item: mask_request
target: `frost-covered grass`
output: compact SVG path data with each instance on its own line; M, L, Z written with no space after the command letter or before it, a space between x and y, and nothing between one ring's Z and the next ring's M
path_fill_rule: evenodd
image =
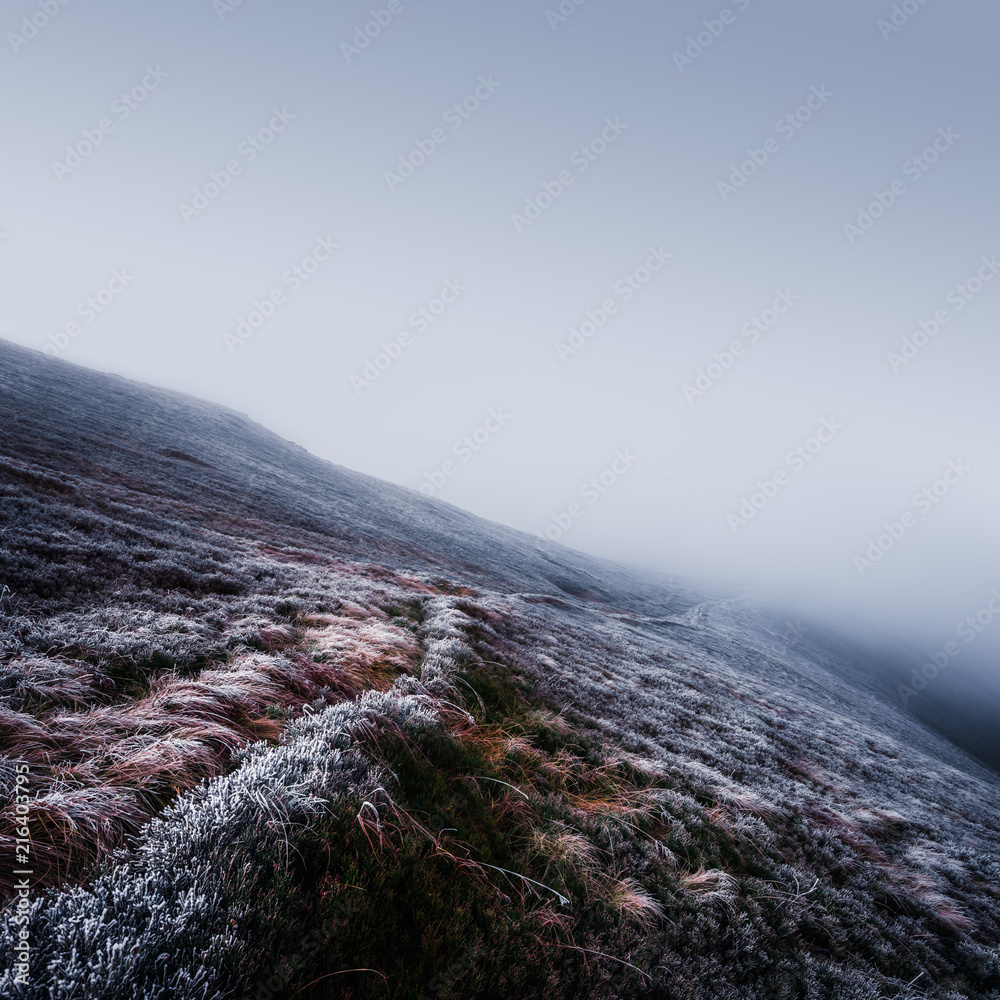
M32 924L41 943L39 988L11 993L32 997L221 997L248 989L259 996L289 996L322 976L306 995L383 997L387 982L397 996L576 996L584 980L592 996L727 997L739 988L774 997L988 996L1000 969L995 948L940 916L940 900L922 896L899 866L899 823L885 834L876 823L864 852L785 805L720 799L707 784L668 761L628 749L593 728L574 705L557 714L533 674L521 623L469 600L425 596L421 676L399 675L393 692L375 692L306 715L288 726L277 749L259 743L237 753L234 770L181 797L150 825L137 848L109 859L84 885L37 902ZM970 890L968 867L954 861L952 879ZM906 983L932 977L921 993L906 993Z
M1000 997L1000 781L877 695L839 646L787 642L759 609L661 587L568 551L539 551L521 537L443 506L319 463L233 414L61 365L48 366L0 346L0 419L0 723L0 853L12 857L15 766L30 764L33 863L30 984L2 972L0 995L46 998L404 997L409 998L649 997L718 1000L761 998L996 1000ZM0 921L0 953L9 954L17 927ZM2 864L0 886L9 892L13 864Z
M178 794L229 770L233 751L261 740L277 741L285 719L318 700L336 701L373 688L387 688L419 659L419 644L409 629L396 624L377 606L365 608L353 602L356 587L344 586L346 609L297 623L296 605L259 595L255 600L183 597L183 613L168 609L178 597L134 589L107 608L61 610L52 615L0 615L6 641L0 672L0 719L9 753L31 767L33 847L37 884L51 884L76 875L92 861L122 844ZM0 807L0 847L12 850L14 821L12 806ZM317 592L312 602L320 608L336 605ZM0 887L10 887L13 875L0 870Z

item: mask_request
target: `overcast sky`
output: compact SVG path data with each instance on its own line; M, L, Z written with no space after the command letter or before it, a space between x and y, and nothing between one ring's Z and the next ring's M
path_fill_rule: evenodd
M348 0L172 0L8 0L1 15L4 142L0 212L0 336L81 364L185 391L235 407L321 456L584 550L664 571L780 588L893 625L926 650L941 648L1000 588L998 411L1000 203L996 197L998 8L985 0L841 0L837 4L742 0L664 4L646 0ZM1000 621L975 635L979 662L1000 642Z

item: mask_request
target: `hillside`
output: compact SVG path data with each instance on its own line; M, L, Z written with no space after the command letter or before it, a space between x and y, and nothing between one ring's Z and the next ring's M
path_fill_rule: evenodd
M451 998L918 998L1000 998L1000 777L903 711L859 648L819 627L792 633L781 617L739 598L700 592L536 540L427 497L323 462L231 410L73 366L0 342L0 756L3 920L0 995L30 998L420 997ZM23 927L31 947L27 969L15 949ZM15 871L32 870L27 897Z

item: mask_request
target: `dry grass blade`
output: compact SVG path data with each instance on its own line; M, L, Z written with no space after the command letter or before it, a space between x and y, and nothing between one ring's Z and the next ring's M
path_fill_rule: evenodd
M503 780L479 775L466 775L460 777L463 779L476 781L480 780L494 782L506 786L520 795L526 800L529 800L529 796L519 788Z
M646 972L629 962L611 955L602 952L584 948L574 945L570 945L556 942L556 946L578 951L613 961L628 967L637 972L651 982L653 982L652 977Z
M384 981L388 995L392 996L389 987L387 977L382 973L370 968L356 968L354 969L339 970L319 977L297 990L294 997L315 985L317 983L334 976L343 975L351 973L372 973L380 976Z
M495 870L509 876L517 878L531 885L539 887L546 890L556 896L561 905L569 905L570 899L556 890L542 883L515 872L493 865L482 862L476 862L481 866Z

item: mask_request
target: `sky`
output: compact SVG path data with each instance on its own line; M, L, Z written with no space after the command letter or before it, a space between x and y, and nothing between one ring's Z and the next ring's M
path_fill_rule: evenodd
M995 677L1000 628L1000 560L997 360L1000 275L996 41L1000 9L984 0L848 0L824 5L778 0L709 0L668 5L645 0L344 0L173 0L171 5L119 0L8 0L0 17L4 154L0 163L0 336L73 362L214 400L243 412L327 460L409 487L549 540L663 573L718 581L863 618L928 654L960 642L964 670Z

